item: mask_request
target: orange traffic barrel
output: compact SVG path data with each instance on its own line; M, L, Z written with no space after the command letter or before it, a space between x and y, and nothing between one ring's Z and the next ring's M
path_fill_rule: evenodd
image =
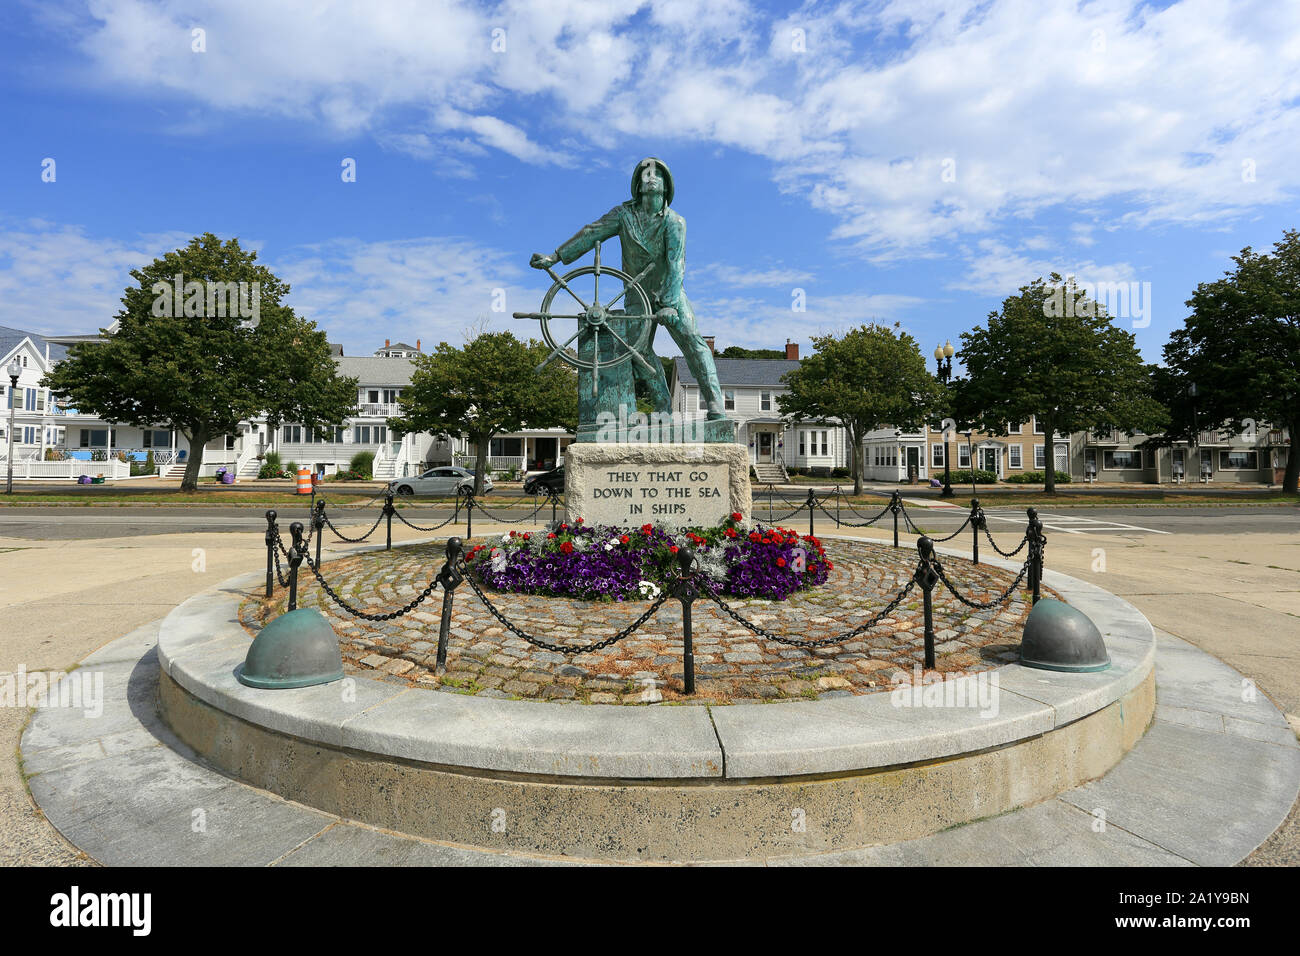
M305 467L300 467L297 474L297 495L312 495L313 485L309 469Z

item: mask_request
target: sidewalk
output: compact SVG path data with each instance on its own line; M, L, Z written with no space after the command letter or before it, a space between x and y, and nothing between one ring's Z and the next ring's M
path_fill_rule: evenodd
M1049 536L1046 566L1107 588L1138 606L1157 629L1193 643L1247 676L1286 714L1294 729L1300 730L1300 541L1293 535L1183 535L1128 539L1086 534ZM185 598L230 576L265 566L265 553L261 534L187 534L50 542L0 538L0 607L8 638L0 647L0 672L68 668L102 646L167 613ZM27 712L5 707L0 714L0 863L69 863L79 858L43 820L23 788L14 756ZM1300 865L1300 825L1294 807L1288 821L1249 861L1264 865ZM519 527L475 521L480 536ZM394 542L429 538L394 525ZM885 541L883 532L864 535Z

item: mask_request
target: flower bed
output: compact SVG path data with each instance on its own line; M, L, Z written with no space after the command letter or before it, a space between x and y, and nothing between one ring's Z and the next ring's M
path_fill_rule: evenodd
M709 580L714 589L723 595L783 600L797 591L823 585L833 565L816 537L747 521L737 512L715 527L673 531L661 525L643 525L640 529L562 524L553 532L508 532L495 543L475 545L466 556L467 566L481 583L497 591L611 601L654 599L678 567L680 551L691 548L696 556L696 572Z

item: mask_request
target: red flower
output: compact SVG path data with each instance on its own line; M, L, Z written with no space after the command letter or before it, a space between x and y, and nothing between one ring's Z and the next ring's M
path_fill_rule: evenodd
M619 540L623 544L628 544L630 540L628 535L622 535Z
M670 545L668 549L670 553L674 554L678 553L679 549L677 545Z
M785 567L786 563L785 559L779 557L776 562L778 567Z
M553 532L549 533L548 534L548 539L554 539L558 536Z
M646 523L641 528L642 533L649 535L652 532L653 528L652 524Z
M730 517L734 521L742 521L743 517L742 513L738 512L733 512Z
M561 544L561 551L566 554L572 553L573 549L572 542L566 541Z
M524 540L528 540L531 536L531 533L524 533L522 537L523 537Z
M734 538L738 537L738 534L734 528L727 528L725 531L725 535L730 538Z
M749 539L753 542L760 542L760 537L757 531L753 531L748 535Z
M569 527L567 523L563 523L560 525L560 529L563 530L567 529Z
M585 520L581 517L575 520L577 520L577 524L582 524Z
M514 537L516 536L516 531L512 530L509 532L509 536L513 538Z

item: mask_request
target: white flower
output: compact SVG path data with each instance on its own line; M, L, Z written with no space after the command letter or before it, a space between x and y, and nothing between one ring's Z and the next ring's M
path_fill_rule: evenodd
M643 580L639 582L638 589L641 596L648 600L654 600L658 598L660 594L660 590L658 586L651 581Z

